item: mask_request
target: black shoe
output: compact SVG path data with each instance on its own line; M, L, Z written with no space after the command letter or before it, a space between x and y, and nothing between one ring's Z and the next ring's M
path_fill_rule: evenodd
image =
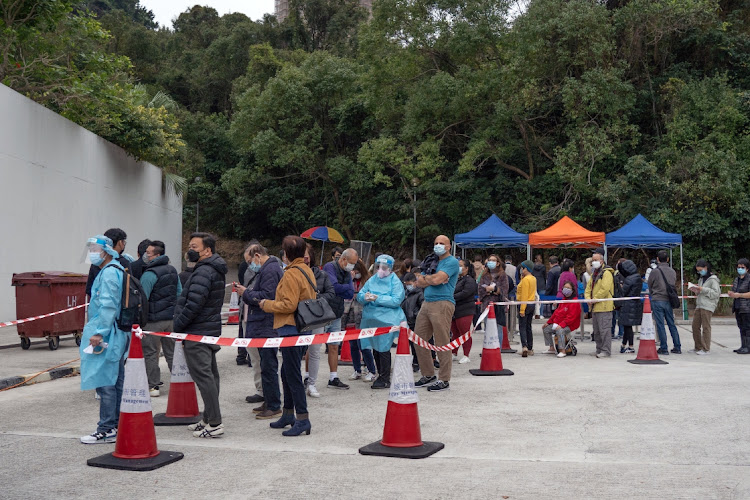
M418 364L414 364L416 365L412 365L413 371L415 373L419 371L420 369Z
M332 380L333 381L329 380L328 384L328 388L330 388L342 390L347 390L349 389L349 385L342 383L338 377L337 377Z
M622 345L620 349L620 352L621 354L626 352L626 346L624 345Z
M677 354L681 354L681 349L677 348L673 348L671 351L671 353Z
M658 351L657 349L657 354L662 355L669 355L669 351L665 349L659 349Z
M257 394L249 396L246 397L246 402L249 403L254 403L263 402L265 401L264 396Z
M433 364L435 369L439 369L440 368L440 364L439 361L435 360L434 359Z
M746 347L744 347L737 350L737 354L750 354L750 349Z
M385 389L390 388L390 382L387 382L380 378L379 378L375 380L375 381L371 386L372 389Z
M238 365L243 365L248 364L247 359L246 357L242 357L238 356L236 359L237 366Z
M434 384L427 388L428 391L433 392L437 392L444 391L449 389L449 384L448 382L438 381L438 382Z
M427 377L423 376L415 383L415 387L419 388L422 387L427 387L431 385L437 380L437 376Z

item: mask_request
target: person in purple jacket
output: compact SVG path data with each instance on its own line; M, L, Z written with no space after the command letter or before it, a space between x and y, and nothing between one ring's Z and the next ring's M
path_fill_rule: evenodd
M578 290L577 285L578 281L575 272L575 264L573 260L567 258L563 260L562 267L562 271L559 280L558 291L556 297L559 299L563 299L562 290L566 282L570 281L571 283L575 283L576 287L575 292L577 293Z
M336 318L325 329L326 333L342 331L341 317L344 313L344 301L354 298L354 288L352 280L352 272L359 258L357 252L352 248L348 248L342 252L339 259L328 263L323 266L323 270L328 274L335 291L336 296L330 303ZM338 352L341 341L337 343L328 343L328 360L330 372L328 387L333 389L348 390L349 386L340 381L337 373L338 361Z

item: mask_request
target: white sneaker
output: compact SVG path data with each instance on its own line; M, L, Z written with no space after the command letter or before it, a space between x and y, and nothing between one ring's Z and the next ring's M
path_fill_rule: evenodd
M307 393L310 397L317 398L321 397L321 395L318 391L315 385L310 384L307 388Z
M376 375L371 373L367 373L363 378L363 381L366 382L372 382L376 379Z
M470 362L470 358L468 356L464 356L459 360L459 364L465 364Z
M452 357L452 361L454 361L454 362L458 360L458 357L455 353Z
M217 437L224 434L224 428L222 423L214 427L210 425L205 426L202 430L196 430L193 434L194 437L203 438L212 438Z
M699 350L694 353L697 355L705 355L709 354L709 352L701 350Z
M96 400L100 400L101 399L98 393L95 392L95 398Z
M566 353L561 351L557 355L558 358L562 358L566 357Z
M193 424L188 425L187 428L190 431L196 431L204 429L208 424L204 421L202 419L198 422Z
M149 392L150 397L159 397L160 395L160 391L158 387L154 387L150 389Z
M81 437L80 442L84 444L98 444L113 443L116 441L117 433L117 429L113 429L105 433L101 432L94 432L93 434Z
M349 380L357 380L361 378L362 376L362 374L358 372L355 371L349 378Z

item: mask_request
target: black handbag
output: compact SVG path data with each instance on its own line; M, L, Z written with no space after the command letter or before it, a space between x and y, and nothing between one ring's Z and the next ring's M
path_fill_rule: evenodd
M327 300L323 298L318 297L318 289L311 281L305 272L295 266L293 269L298 269L303 275L315 292L317 298L299 301L295 314L295 321L298 332L303 333L322 327L332 322L336 317Z
M679 297L674 286L668 283L662 270L657 268L662 276L664 282L666 287L670 305L672 309L676 309L680 308L681 304Z

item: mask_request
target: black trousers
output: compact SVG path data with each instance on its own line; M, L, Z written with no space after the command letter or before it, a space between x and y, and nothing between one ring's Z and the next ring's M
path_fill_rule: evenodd
M259 351L261 362L261 378L264 398L267 408L274 411L280 409L281 403L281 396L279 382L277 348L260 348Z
M623 326L623 330L624 332L623 336L622 345L628 345L632 348L634 341L634 337L633 326Z
M378 378L386 382L390 383L391 367L391 351L383 352L373 351L373 353L378 372Z
M532 320L533 318L533 308L529 308L527 305L527 313L523 316L519 316L519 329L522 345L522 347L525 347L530 350L533 350Z

